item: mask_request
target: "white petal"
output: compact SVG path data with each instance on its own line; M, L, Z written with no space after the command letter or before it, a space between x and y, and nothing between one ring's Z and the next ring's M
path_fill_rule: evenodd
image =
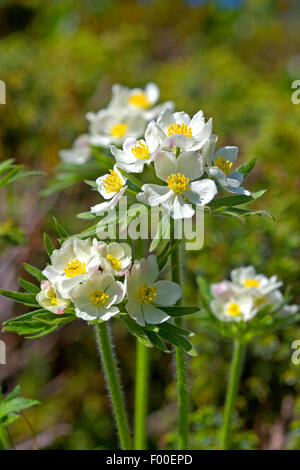
M158 101L160 93L159 88L155 83L151 82L147 84L145 89L145 93L151 104L153 104Z
M182 196L180 195L174 194L174 199L173 206L170 212L171 216L175 219L191 218L194 214L195 212L191 205L185 203Z
M182 151L176 161L177 165L176 172L180 172L186 176L192 181L202 176L204 171L204 164L202 156L200 152L196 152Z
M165 181L167 180L168 176L172 174L177 172L177 166L176 157L173 152L168 152L160 151L156 157L154 165L155 167L156 173L158 177L159 178Z
M165 280L157 281L154 285L157 290L156 292L157 294L155 298L155 304L163 306L171 306L175 305L177 301L181 298L182 294L182 290L180 286L176 283L171 281Z
M216 159L221 156L222 157L223 157L225 161L228 160L231 162L235 162L237 158L238 152L238 147L234 146L225 146L218 149L215 154L214 159Z
M126 310L130 316L136 320L137 322L138 323L143 326L145 325L145 322L142 310L142 306L135 300L129 300L129 301L125 306Z
M171 317L158 308L153 305L149 304L143 304L142 308L144 316L146 322L150 324L159 324L164 322L170 318Z
M188 200L197 205L203 205L207 204L214 198L218 191L216 186L213 181L208 179L203 180L195 181L191 183L190 188L192 189L184 191L184 195Z

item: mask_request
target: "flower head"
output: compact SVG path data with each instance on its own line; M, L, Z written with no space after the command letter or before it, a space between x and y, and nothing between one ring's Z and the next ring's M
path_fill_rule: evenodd
M181 286L173 282L165 280L161 281L157 281L159 271L157 261L155 255L151 255L146 259L136 260L130 270L126 275L128 303L126 305L126 309L129 315L135 319L140 325L145 325L145 323L154 324L162 323L171 317L158 307L162 306L174 306L182 294Z
M142 186L142 193L137 194L137 199L146 204L152 206L156 206L160 205L166 208L170 214L174 219L189 218L193 216L194 210L190 204L200 205L204 205L214 198L217 192L216 184L212 181L207 179L198 179L203 175L204 169L203 159L200 152L182 151L177 159L174 152L165 152L161 151L156 158L155 163L156 174L166 185L148 184Z
M98 191L100 194L106 201L90 208L92 213L99 214L107 210L107 209L115 207L125 192L127 188L126 184L126 180L119 171L116 164L113 169L114 170L109 170L109 173L97 178L96 183L98 187Z
M250 195L250 192L241 186L245 175L233 169L234 162L237 160L238 148L234 146L228 146L222 147L215 151L215 148L218 137L216 135L212 135L210 139L206 141L203 147L203 156L206 166L206 170L209 176L213 178L227 191L238 194Z
M180 112L172 113L168 108L159 115L156 125L152 128L160 142L161 148L169 149L171 148L178 147L185 150L200 150L210 137L212 132L212 119L205 123L204 113L200 111L194 115L192 119L190 117L186 112Z
M90 321L97 319L105 321L109 320L111 317L119 313L119 308L115 306L121 302L122 302L125 294L125 286L120 282L115 280L112 274L96 271L83 280L83 282L73 288L70 294L71 299L75 306L75 310L76 316L85 320Z
M70 304L70 300L62 298L58 292L50 281L41 281L41 291L37 295L37 301L44 309L49 311L55 314L63 314L65 310Z
M105 272L109 272L115 276L123 276L131 265L132 255L132 251L130 245L126 243L121 243L113 242L109 244L103 242L99 242L99 250L101 255L100 260L100 266Z
M50 258L52 263L46 267L43 272L44 276L54 285L56 289L63 298L68 299L70 298L70 292L74 286L81 282L92 272L98 269L100 262L100 255L98 249L98 242L96 239L82 240L75 238L70 238L63 243L60 249L54 250Z
M63 162L68 163L79 165L86 163L91 157L91 153L89 147L89 135L85 134L76 138L71 149L64 149L59 151L59 156Z

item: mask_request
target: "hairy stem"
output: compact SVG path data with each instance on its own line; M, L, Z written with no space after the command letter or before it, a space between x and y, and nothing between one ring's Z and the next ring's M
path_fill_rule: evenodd
M231 434L232 416L238 391L241 373L243 359L245 348L239 341L235 340L230 372L225 405L224 418L222 430L221 449L226 450L230 449Z
M178 450L184 450L188 448L188 430L189 418L188 420L189 410L188 388L187 379L187 364L185 352L181 348L177 347L175 349L177 378L178 400L178 408L179 412L178 421ZM177 245L171 254L171 266L172 280L181 286L180 264L179 253L179 245ZM175 319L175 325L182 327L184 326L184 319L179 317ZM174 244L174 233L171 229L171 243ZM178 305L181 303L179 300Z
M102 361L108 388L111 398L118 431L122 450L132 450L132 443L126 411L123 396L121 389L117 368L111 345L108 328L106 322L103 322L96 325L95 328L97 343L99 351Z
M146 450L146 423L148 400L148 388L149 366L149 349L137 340L136 345L136 372L135 395L135 415L134 446L134 450Z

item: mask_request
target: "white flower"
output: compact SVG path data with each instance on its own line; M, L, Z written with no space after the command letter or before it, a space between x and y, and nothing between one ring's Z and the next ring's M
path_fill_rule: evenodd
M282 285L282 282L278 281L277 276L272 276L269 278L262 274L257 274L255 268L252 266L248 266L246 267L242 267L235 269L231 272L231 277L233 284L234 289L238 292L242 294L251 295L257 298L263 298Z
M113 170L109 170L109 173L97 178L96 183L98 187L98 191L100 194L106 201L95 206L91 207L91 212L99 215L108 209L116 206L121 198L125 192L127 188L126 184L126 180L119 171L116 164Z
M156 324L164 322L170 318L159 306L174 306L182 294L181 286L173 282L165 280L161 281L157 281L159 271L157 261L155 255L151 255L146 259L136 260L133 265L130 271L126 274L128 303L126 305L126 309L129 315L134 318L137 322L143 326L147 323L152 324Z
M39 304L45 309L55 314L63 314L65 309L69 306L71 300L63 299L60 295L55 289L51 282L45 280L41 282L41 291L37 294L36 298Z
M191 204L204 205L211 201L217 193L217 189L215 184L212 180L206 179L194 181L202 176L204 169L203 159L199 152L192 152L182 151L177 159L174 152L163 152L162 150L156 158L155 163L156 173L159 178L167 183L167 185L147 184L142 186L142 193L137 194L137 199L150 206L156 206L160 205L166 208L174 219L189 218L193 216L194 210L191 205L185 202L185 197Z
M152 130L154 124L152 121L147 128L145 135L145 140L142 139L138 141L134 138L127 138L123 145L123 151L114 146L110 147L111 152L114 156L119 167L130 173L139 173L143 171L145 164L149 164L153 159L159 143L154 132Z
M97 145L109 148L110 144L121 145L127 137L133 137L138 138L142 136L145 130L146 122L142 115L133 114L128 111L124 111L116 112L115 110L103 109L96 113L92 112L87 113L86 117L90 123L89 129L90 137L90 143L93 145Z
M238 147L234 146L224 146L215 151L215 146L218 138L216 135L212 135L210 139L204 145L202 153L207 168L206 170L209 176L215 178L222 188L230 192L238 194L250 195L251 193L241 186L244 178L243 174L237 171L232 170L232 166L237 159L238 151Z
M212 131L212 119L205 123L204 113L201 110L194 115L192 120L189 115L184 112L177 112L173 114L169 109L165 109L159 116L154 129L160 142L161 148L169 148L178 147L185 150L198 150L202 148L206 141L210 138Z
M99 242L99 250L101 255L100 260L100 266L104 271L112 274L115 276L123 276L131 265L132 255L132 251L130 245L126 243L121 243L113 242L107 245L105 242Z
M248 321L252 319L256 314L258 310L255 306L253 298L250 296L245 296L237 297L232 296L225 300L219 297L211 301L210 305L213 313L219 320L229 322L233 322Z
M98 242L96 239L82 240L75 238L70 238L63 243L60 249L54 250L50 258L52 263L46 267L43 272L44 276L48 278L55 287L63 298L68 299L70 298L70 292L73 287L84 280L91 272L93 272L99 268L100 260L100 255L98 249Z
M76 316L88 321L99 319L106 321L119 312L119 308L115 306L123 300L125 293L125 286L120 282L115 280L112 274L95 271L80 284L73 288L70 294L75 307Z
M86 133L76 138L71 149L64 149L59 151L59 156L63 162L81 165L87 162L91 158L91 154L89 146L89 137Z
M132 113L140 114L148 121L155 118L165 109L173 110L174 104L169 101L157 106L153 105L158 101L160 93L158 86L154 83L150 82L146 86L144 90L139 88L130 89L119 84L115 84L112 88L112 98L108 106L109 109L118 110L124 110L128 108Z

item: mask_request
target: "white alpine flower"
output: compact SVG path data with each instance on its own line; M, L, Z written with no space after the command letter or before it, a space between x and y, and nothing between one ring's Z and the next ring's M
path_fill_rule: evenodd
M131 89L116 83L112 88L112 98L108 106L109 109L118 110L122 110L129 109L131 113L137 114L141 114L147 122L148 120L154 119L165 109L174 110L174 103L170 101L154 106L157 101L158 101L160 93L159 88L155 83L151 82L146 85L145 90L138 88Z
M254 299L250 296L231 296L226 300L224 300L220 297L215 298L217 299L212 300L210 304L212 311L217 318L222 321L231 322L249 321L257 314L258 310L255 306Z
M145 135L145 139L138 140L134 138L127 138L123 145L123 151L114 146L110 147L111 152L114 156L119 167L130 173L142 173L145 164L149 164L155 158L155 154L159 144L158 140L153 130L154 123L152 121L147 128Z
M236 292L247 295L250 295L256 298L263 298L275 290L282 286L282 282L278 281L277 275L274 275L269 278L262 274L257 274L254 266L248 266L246 267L242 267L232 270L231 275L233 286Z
M171 317L158 307L163 306L174 306L178 300L182 295L181 287L177 284L167 280L157 281L159 271L156 257L152 254L146 259L136 260L130 270L126 274L128 302L125 307L129 315L136 320L139 324L143 326L147 323L152 324L156 324L163 323Z
M81 282L92 272L93 272L99 268L100 260L100 254L98 248L98 243L97 239L82 240L75 238L70 238L63 243L60 249L55 249L50 258L51 260L51 265L49 265L44 269L43 274L55 287L61 296L66 299L70 299L70 292L74 286Z
M237 159L238 151L238 147L234 146L224 146L215 151L215 146L218 138L216 135L212 135L210 139L205 144L202 152L205 163L207 167L206 170L209 176L213 177L220 185L222 187L229 192L239 194L250 195L251 193L243 187L241 185L245 176L237 171L232 170L232 166Z
M84 134L76 138L71 149L63 149L59 151L59 156L63 162L72 164L81 165L87 162L91 158L91 154L89 146L89 135Z
M99 319L106 321L119 312L119 308L115 306L123 300L125 293L125 286L120 282L115 280L112 274L96 271L89 276L80 284L74 287L70 293L71 299L75 306L75 310L76 316L84 320L89 321Z
M165 109L159 116L153 130L156 134L160 142L161 148L170 149L177 147L186 150L200 150L210 137L212 132L212 119L205 123L205 118L203 113L201 110L194 115L192 119L190 117L186 112L180 112L172 113L169 109Z
M190 203L197 205L204 205L211 201L217 193L217 188L215 184L212 180L206 179L199 180L204 171L204 166L202 157L200 152L182 151L176 159L174 152L165 152L161 151L156 158L155 163L155 167L156 173L159 178L167 183L167 185L149 184L142 185L142 193L137 194L137 199L150 206L161 206L165 207L174 219L191 218L195 212ZM184 202L186 197L189 203Z
M50 281L45 280L41 282L41 291L37 294L36 298L38 302L44 309L49 311L55 314L63 314L65 310L70 304L70 300L62 298L58 292L54 287Z
M95 206L91 207L91 212L97 215L102 213L110 208L114 208L118 203L120 199L123 195L127 188L126 184L126 180L119 171L116 164L113 169L114 170L109 170L109 173L97 178L96 183L98 187L98 191L100 194L106 201Z
M100 260L100 266L103 271L113 274L115 276L123 276L129 268L131 264L132 258L132 250L129 244L125 243L120 243L114 242L107 244L104 242L99 242Z
M145 132L146 122L142 115L134 114L129 111L123 111L117 112L111 109L102 109L96 113L92 112L87 113L86 117L90 124L89 128L90 138L90 143L93 145L98 145L104 147L109 147L111 144L120 145L124 142L127 137L140 138Z

